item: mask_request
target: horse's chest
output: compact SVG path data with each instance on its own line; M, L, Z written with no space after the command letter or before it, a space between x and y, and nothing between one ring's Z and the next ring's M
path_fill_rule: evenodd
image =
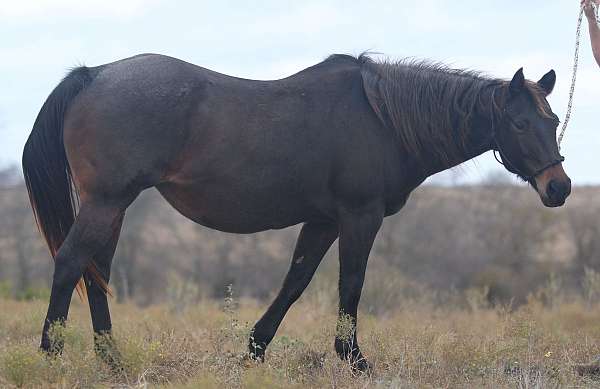
M400 211L404 206L405 205L408 198L408 195L402 195L404 196L400 196L390 199L387 200L385 206L385 216L389 216L394 214Z
M413 190L421 184L424 180L419 179L415 180L410 180L396 181L392 184L388 186L388 190L386 191L385 202L385 215L388 216L392 215L400 211L404 206Z

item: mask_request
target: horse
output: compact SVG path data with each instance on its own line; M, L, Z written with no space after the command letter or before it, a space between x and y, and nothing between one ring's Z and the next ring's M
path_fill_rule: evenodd
M230 233L245 234L303 224L280 292L254 327L248 346L250 356L261 361L287 311L305 290L322 259L334 241L339 240L339 317L349 319L353 330L349 341L336 334L333 341L337 354L359 372L371 369L357 342L357 312L369 254L384 217L395 214L404 206L411 192L428 177L492 150L506 169L531 185L546 207L562 206L571 192L571 182L563 168L556 137L558 121L547 100L557 79L553 69L536 82L525 79L522 67L507 81L470 70L456 69L430 61L373 59L367 54L356 56L337 54L288 78L264 81L232 77L164 55L144 54L95 67L78 67L70 71L47 98L38 115L23 151L23 170L33 212L55 262L49 305L42 332L41 349L49 353L62 352L62 343L50 341L49 327L65 323L74 289L87 294L97 351L101 350L100 337L110 337L112 327L107 296L112 261L126 209L144 189L155 187L178 212L203 226Z

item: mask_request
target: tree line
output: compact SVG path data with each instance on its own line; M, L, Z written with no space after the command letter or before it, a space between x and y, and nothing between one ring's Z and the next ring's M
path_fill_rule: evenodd
M377 313L427 295L434 302L446 305L456 295L468 296L470 290L482 291L485 302L519 304L553 282L569 293L595 294L595 278L600 272L600 228L597 221L600 214L599 187L577 187L565 207L558 209L544 208L533 190L522 185L516 186L501 180L492 180L480 185L447 187L427 185L415 190L403 211L386 219L371 255L361 308ZM121 237L114 260L110 285L118 301L133 301L141 305L167 301L180 302L211 298L222 299L227 286L231 285L236 295L267 301L277 292L287 271L299 227L248 235L233 235L211 230L193 223L177 213L152 189L141 195L127 212ZM29 298L47 292L51 278L53 263L35 225L24 186L17 169L0 170L0 293L6 297ZM311 285L309 294L315 298L334 300L337 286L337 248L333 245Z

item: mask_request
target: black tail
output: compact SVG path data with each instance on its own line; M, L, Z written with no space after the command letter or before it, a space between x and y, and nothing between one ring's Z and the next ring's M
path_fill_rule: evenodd
M55 258L73 223L78 206L78 194L73 184L71 172L63 141L63 133L64 117L69 106L75 97L91 83L98 71L85 67L78 67L70 72L52 92L43 105L37 117L31 133L25 145L22 159L23 171L30 201L37 224L47 243L53 258ZM88 270L107 291L106 286L92 262ZM85 294L85 285L81 280L76 288L81 296Z

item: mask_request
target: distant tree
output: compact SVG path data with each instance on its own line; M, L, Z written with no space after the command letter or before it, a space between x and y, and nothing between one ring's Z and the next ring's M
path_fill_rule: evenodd
M586 267L595 271L600 271L600 206L592 203L588 203L583 206L569 208L566 212L566 219L570 234L570 239L573 244L575 251L573 261L574 272L579 276L583 276Z
M113 262L111 277L111 282L115 287L117 296L117 300L121 302L126 300L135 298L138 291L138 286L142 287L155 285L153 282L155 277L146 277L141 274L140 263L140 259L143 253L152 254L152 247L147 247L144 237L144 233L147 229L146 223L157 203L156 191L148 191L142 193L128 209L126 215L120 236L118 245ZM157 265L164 269L165 263L158 263Z
M16 187L0 188L1 201L0 206L0 239L5 243L2 255L4 262L13 264L12 268L14 277L11 277L14 293L20 295L33 285L34 281L40 277L40 270L45 269L49 266L49 254L42 244L40 236L36 228L25 189L21 185ZM46 261L42 263L38 262L40 257L45 257Z
M13 187L21 183L22 180L19 168L15 165L11 165L7 167L0 168L0 187Z
M504 170L496 169L488 172L481 182L481 185L486 186L503 186L514 185L516 179Z

